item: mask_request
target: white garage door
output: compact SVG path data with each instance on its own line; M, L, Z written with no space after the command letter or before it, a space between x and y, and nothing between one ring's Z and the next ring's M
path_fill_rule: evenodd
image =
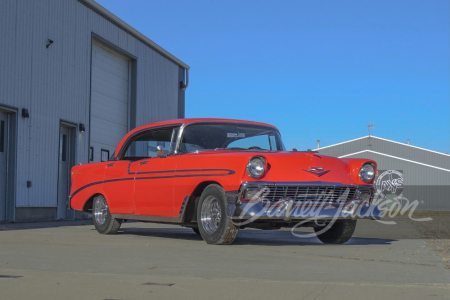
M93 40L92 53L91 108L90 139L90 145L93 150L93 161L97 162L101 161L102 149L104 154L108 151L110 155L115 151L115 148L119 142L128 131L128 113L129 67L129 60L123 56L94 41Z

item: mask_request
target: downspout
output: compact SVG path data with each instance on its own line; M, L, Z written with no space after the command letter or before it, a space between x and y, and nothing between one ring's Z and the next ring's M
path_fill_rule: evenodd
M185 91L187 88L189 84L189 70L187 69L185 69L185 84L182 80L180 83L180 89L183 91Z

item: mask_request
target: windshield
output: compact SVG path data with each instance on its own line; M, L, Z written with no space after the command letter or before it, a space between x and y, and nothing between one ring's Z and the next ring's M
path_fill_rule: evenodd
M241 123L233 123L229 122L223 123L213 122L215 123L199 123L188 125L184 129L179 151L183 153L218 149L237 150L284 150L279 132L274 128L266 126L256 125Z

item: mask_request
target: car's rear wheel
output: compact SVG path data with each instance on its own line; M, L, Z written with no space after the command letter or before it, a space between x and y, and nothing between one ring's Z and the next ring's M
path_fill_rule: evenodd
M337 220L329 226L329 224L322 226L315 226L314 229L315 232L320 241L327 244L342 244L348 241L352 236L355 230L356 226L356 220ZM327 225L330 228L326 229Z
M223 244L231 244L235 239L238 232L238 228L233 223L231 219L226 213L227 207L226 195L222 187L216 184L212 184L206 187L201 196L197 208L197 217L198 229L203 239L209 244L214 244L218 245Z
M119 229L121 225L122 221L117 219L113 218L109 210L108 203L103 195L99 195L94 198L92 210L93 214L93 222L96 229L99 233L104 234L115 234Z

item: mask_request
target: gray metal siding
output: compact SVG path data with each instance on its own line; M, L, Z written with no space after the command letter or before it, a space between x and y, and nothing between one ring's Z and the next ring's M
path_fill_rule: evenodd
M404 185L403 194L410 202L417 200L419 201L418 209L425 210L450 210L450 172L435 169L383 156L371 153L362 153L357 155L348 156L348 158L364 158L371 159L377 162L378 168L380 170L403 170L403 183Z
M57 207L58 140L60 120L86 124L86 133L77 133L76 163L87 163L89 143L90 62L92 34L97 35L136 58L137 79L136 88L136 125L178 117L178 88L179 66L169 60L81 3L75 0L21 0L19 1L3 1L0 13L0 35L4 41L0 44L0 76L1 80L0 104L29 109L30 118L24 119L19 116L17 132L18 141L17 152L17 171L16 202L18 207ZM47 49L45 46L48 38L55 42ZM26 187L26 180L31 180L34 185L30 188Z
M365 150L370 150L387 154L398 157L448 169L450 169L450 156L443 153L437 153L435 152L417 148L406 144L397 143L375 137L367 138L368 137L328 147L317 149L320 153L335 156L345 155Z
M317 149L321 154L339 157L345 155L346 158L364 158L371 159L377 162L378 170L403 170L404 176L404 196L411 201L419 200L419 209L424 210L450 210L450 167L450 156L419 149L396 143L375 138L369 139L366 138L325 148ZM379 154L368 152L364 152L353 155L347 155L369 149L370 150L400 158L398 159ZM443 170L431 167L433 166L445 169ZM407 159L411 161L401 160ZM419 164L413 162L419 162Z
M137 112L136 121L136 126L140 126L149 123L149 119L152 122L170 119L176 119L178 116L178 66L147 47L143 48L139 47L137 55L137 89L136 98L137 96L136 107Z
M380 170L404 170L404 184L407 185L421 186L434 185L449 185L450 181L450 172L431 168L429 167L411 163L404 161L391 158L371 153L362 153L358 155L352 155L345 158L364 158L371 159L377 162L377 168Z

